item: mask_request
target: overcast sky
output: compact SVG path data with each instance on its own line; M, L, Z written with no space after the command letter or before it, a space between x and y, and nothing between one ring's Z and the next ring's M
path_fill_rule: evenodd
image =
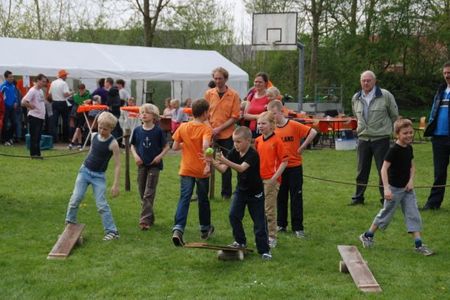
M239 42L243 40L245 44L251 44L251 34L252 16L245 11L245 8L242 0L225 0L225 2L229 2L234 8L234 15L235 17L234 24L236 36Z

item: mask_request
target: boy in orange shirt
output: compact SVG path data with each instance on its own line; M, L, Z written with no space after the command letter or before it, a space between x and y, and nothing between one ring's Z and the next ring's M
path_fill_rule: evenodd
M316 136L317 131L298 122L287 119L283 114L283 106L280 101L276 100L268 103L268 110L274 114L277 125L275 132L281 139L289 157L287 166L281 176L281 183L277 199L278 207L278 218L277 216L278 231L286 232L288 209L288 205L289 193L291 200L291 223L292 229L298 238L304 238L303 217L303 208L302 185L303 181L302 158L301 153ZM303 144L301 141L304 139Z
M193 103L192 110L194 120L186 123L182 123L173 136L174 142L172 148L174 150L182 150L181 162L179 174L180 176L180 196L175 217L175 223L173 229L172 242L177 246L184 246L183 235L187 220L191 196L192 196L194 185L197 185L197 195L199 210L199 217L201 234L201 238L206 240L211 236L214 231L214 226L211 225L211 218L210 205L208 197L209 183L209 164L204 157L204 151L210 146L212 135L212 130L210 126L204 123L208 118L209 103L203 99L199 99Z
M264 112L258 117L257 124L259 131L261 134L255 141L255 147L260 157L260 174L264 184L265 204L265 211L268 224L269 242L269 246L273 249L277 243L276 236L277 238L277 196L279 188L279 178L288 164L288 156L284 149L283 143L279 137L274 133L275 127L275 118L272 112Z

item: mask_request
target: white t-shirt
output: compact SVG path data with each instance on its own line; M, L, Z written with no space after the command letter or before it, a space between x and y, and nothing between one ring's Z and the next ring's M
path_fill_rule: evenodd
M43 91L33 86L27 93L24 97L22 101L27 101L34 106L34 109L32 109L28 111L28 115L31 116L41 119L45 119L45 108L44 95Z
M373 98L374 100L376 88L375 87L366 95L362 90L361 96L363 100L367 103L368 106Z
M64 93L70 93L69 86L63 79L59 78L54 81L51 84L49 92L52 96L52 100L55 101L66 101L67 97L64 96Z
M119 90L119 96L121 100L123 100L127 101L131 96L129 92L124 88L123 88Z

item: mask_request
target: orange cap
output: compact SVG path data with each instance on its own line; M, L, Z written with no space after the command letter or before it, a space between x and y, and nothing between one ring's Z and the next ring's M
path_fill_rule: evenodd
M58 78L64 77L68 75L69 74L66 70L62 69L58 71Z

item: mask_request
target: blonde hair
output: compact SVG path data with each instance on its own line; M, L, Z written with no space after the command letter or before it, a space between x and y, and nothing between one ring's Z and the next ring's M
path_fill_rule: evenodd
M233 133L233 137L234 136L238 138L240 137L245 139L247 140L251 140L252 136L252 132L251 131L248 127L244 126L242 126L237 128L236 128Z
M118 120L112 113L108 112L105 111L100 114L97 121L100 126L100 124L106 126L107 126L112 129L114 129L118 121Z
M267 108L270 112L273 109L277 109L277 111L281 112L283 107L283 105L281 101L277 100L272 100L274 101L269 102L267 106Z
M139 108L139 112L142 113L149 113L153 114L153 116L155 120L159 120L159 113L160 115L159 109L156 105L149 103L145 103Z
M277 88L273 86L269 88L268 88L266 92L267 95L270 95L274 97L275 98L279 97L281 94L278 88Z
M397 119L394 123L394 131L395 135L398 135L400 133L401 129L408 128L410 127L413 128L413 125L411 120L404 118L399 118L401 119Z
M258 121L263 120L265 120L270 124L272 129L274 130L276 125L275 116L272 112L268 111L265 111L267 112L263 112L258 118Z
M174 106L176 103L179 107L180 103L180 100L176 99L172 99L171 101L170 99L170 105Z

